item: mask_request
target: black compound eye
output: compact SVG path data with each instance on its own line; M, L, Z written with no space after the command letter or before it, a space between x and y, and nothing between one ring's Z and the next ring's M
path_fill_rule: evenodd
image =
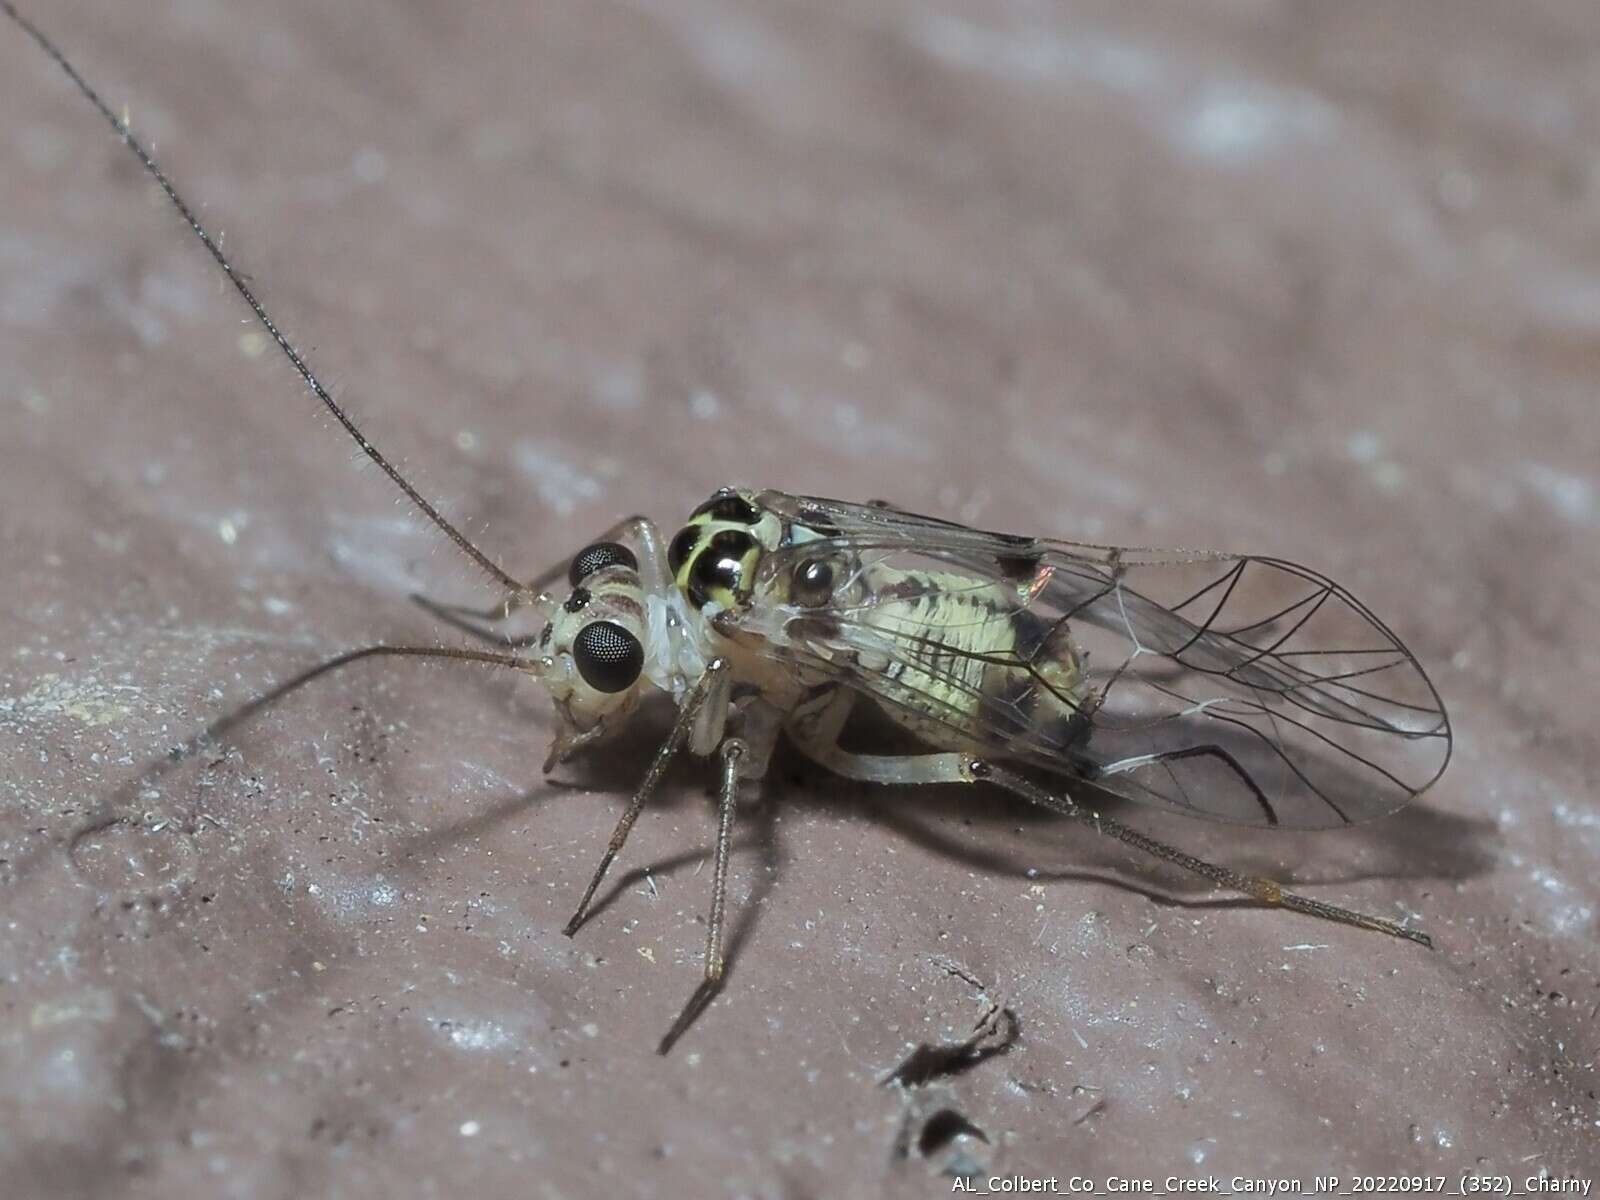
M580 629L573 645L573 654L578 673L596 691L606 693L622 692L632 686L640 676L644 661L644 650L639 640L627 629L611 621L594 621Z
M795 568L791 585L791 598L797 604L807 607L817 607L827 602L832 596L834 577L833 565L825 559L806 559Z
M707 501L698 507L691 515L691 519L708 514L712 519L750 525L756 524L760 518L754 507L736 492L731 489L722 489Z
M574 559L569 569L569 583L574 586L595 572L609 566L620 564L636 571L638 564L635 555L626 547L616 542L599 542L584 548Z

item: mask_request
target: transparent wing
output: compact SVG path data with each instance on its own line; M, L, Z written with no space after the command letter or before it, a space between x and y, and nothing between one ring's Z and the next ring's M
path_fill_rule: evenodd
M883 507L764 492L757 502L821 537L767 554L750 608L725 616L774 656L844 683L963 745L1093 781L1109 791L1210 819L1296 828L1328 828L1372 819L1402 807L1439 777L1450 755L1451 731L1442 701L1415 658L1381 621L1343 588L1314 571L1277 559L1204 553L1143 551L991 533ZM785 586L798 566L821 555L838 564L831 600L794 603Z

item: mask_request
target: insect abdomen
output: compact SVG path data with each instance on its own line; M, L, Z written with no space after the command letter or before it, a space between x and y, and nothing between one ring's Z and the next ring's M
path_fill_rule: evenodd
M879 568L868 585L875 599L866 622L892 635L898 651L883 673L896 682L904 705L928 717L923 721L899 711L890 715L915 732L944 744L972 744L951 726L951 716L977 727L980 714L988 709L991 729L996 705L1015 715L1015 732L1022 735L1035 720L1068 720L1077 709L1078 658L1064 627L1052 629L1028 611L1006 590L957 573L889 571Z

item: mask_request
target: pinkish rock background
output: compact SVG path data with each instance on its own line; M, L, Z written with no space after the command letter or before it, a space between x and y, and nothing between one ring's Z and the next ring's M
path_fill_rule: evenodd
M1306 560L1345 582L1389 619L1435 674L1460 736L1453 770L1407 814L1346 835L1250 836L1139 814L1143 827L1336 902L1420 920L1438 953L1228 902L988 796L862 790L787 768L745 818L735 857L736 956L727 992L666 1060L652 1049L698 979L712 814L688 769L639 825L601 911L574 942L559 931L661 723L611 757L540 780L547 710L533 690L474 672L368 663L286 700L215 752L153 777L140 770L213 719L323 656L371 641L439 638L406 592L478 600L477 581L321 419L109 132L16 29L0 31L0 1167L7 1196L811 1196L948 1194L951 1158L1030 1175L1587 1174L1597 1149L1597 746L1600 292L1600 9L1587 2L905 3L228 3L55 0L30 7L157 151L369 431L504 562L527 574L635 509L671 522L727 480L898 502L989 526L1091 539L1260 550ZM917 1044L963 1037L988 996L1015 1010L1022 1034L1011 1050L911 1095L878 1083ZM944 1108L985 1132L915 1153L929 1116Z

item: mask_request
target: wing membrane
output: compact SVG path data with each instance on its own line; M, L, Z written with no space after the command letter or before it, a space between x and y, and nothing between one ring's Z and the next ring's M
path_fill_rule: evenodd
M819 552L849 565L831 604L801 608L757 595L748 611L729 616L776 656L827 675L948 734L949 741L1080 778L1117 793L1210 819L1298 828L1336 827L1392 813L1431 785L1448 761L1452 736L1442 701L1415 658L1380 620L1343 588L1316 572L1279 559L1204 553L1143 551L992 533L886 508L767 491L758 502L822 537L770 553L763 576L779 580ZM1067 692L1048 652L1065 637L1085 656L1081 685ZM884 577L897 579L891 600L865 584ZM1004 668L1011 684L997 690L985 669ZM959 619L919 620L942 603Z

